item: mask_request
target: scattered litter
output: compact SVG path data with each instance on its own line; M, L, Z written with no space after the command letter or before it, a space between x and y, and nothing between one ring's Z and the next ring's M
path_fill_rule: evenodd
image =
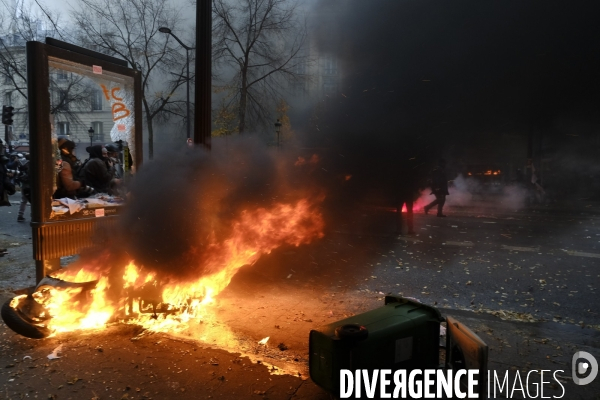
M32 359L32 357L30 356L25 356L24 355L23 360L29 359Z
M469 241L460 242L456 241L447 241L444 243L443 244L451 246L456 246L471 247L473 246L473 242Z
M292 274L289 274L287 277L287 279L290 279L292 276Z
M63 351L62 350L63 345L61 344L53 350L53 352L46 357L51 360L61 358L58 354L58 353Z
M260 345L266 345L266 344L268 341L270 337L265 337L267 338L264 338L257 343Z

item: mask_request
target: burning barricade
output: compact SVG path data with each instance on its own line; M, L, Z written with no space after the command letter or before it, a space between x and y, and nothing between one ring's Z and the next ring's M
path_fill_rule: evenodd
M255 263L261 256L284 244L298 246L323 236L323 219L306 198L291 204L276 203L271 209L261 208L251 211L243 211L231 228L232 236L218 243L214 238L206 244L202 255L198 257L198 271L209 271L195 280L181 280L163 272L137 266L134 261L121 265L106 263L95 263L67 268L43 280L34 288L6 302L2 308L2 317L9 327L22 335L32 338L43 338L55 333L83 329L101 328L109 322L122 320L143 325L146 329L177 331L192 319L201 319L206 307L228 284L242 266Z
M120 219L122 229L105 240L87 256L45 278L36 286L22 291L2 306L2 318L11 329L29 338L43 338L57 333L83 329L101 328L112 322L124 321L141 325L148 330L176 332L185 329L193 320L202 321L214 299L228 284L241 267L254 264L260 257L283 245L299 247L323 236L324 222L319 207L325 196L299 187L283 191L285 196L277 196L283 190L277 186L278 174L287 168L298 170L303 167L267 156L264 151L248 152L248 142L236 147L230 145L226 158L217 150L211 155L189 152L177 158L166 158L166 163L154 162L139 173L133 185L125 212ZM290 182L290 174L278 181ZM161 191L155 191L157 181L161 183ZM183 191L183 181L188 182Z

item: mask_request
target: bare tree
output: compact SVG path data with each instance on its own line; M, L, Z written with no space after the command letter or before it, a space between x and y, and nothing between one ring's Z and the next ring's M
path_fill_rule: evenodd
M80 41L84 46L103 53L125 59L135 69L142 73L142 100L146 125L149 137L149 157L153 158L153 143L154 139L153 122L155 118L171 113L180 115L180 104L174 97L175 91L186 82L185 71L185 57L179 53L179 48L169 47L167 35L158 31L160 27L173 27L181 23L181 17L175 9L168 5L168 0L78 0L79 8L71 12L77 28Z
M296 3L291 0L213 0L213 62L223 71L222 76L226 76L229 69L231 72L220 89L229 94L220 107L231 107L237 111L237 129L240 134L250 128L257 128L260 124L267 125L271 118L271 111L282 97L282 81L303 79L302 75L297 73L299 66L308 62L308 56L302 51L306 37L306 25L302 19Z
M41 41L48 37L62 37L58 27L59 16L50 12L39 1L16 1L0 0L0 93L4 105L11 105L15 106L16 122L22 127L27 126L27 90L25 45L27 41ZM76 82L68 82L63 91L63 101L71 103L71 107L59 107L54 109L53 113L62 117L65 121L78 122L78 115L71 110L78 108L81 104L82 100L81 96L70 96L73 91L82 91ZM56 87L58 86L51 75L51 86ZM90 101L87 98L82 101Z

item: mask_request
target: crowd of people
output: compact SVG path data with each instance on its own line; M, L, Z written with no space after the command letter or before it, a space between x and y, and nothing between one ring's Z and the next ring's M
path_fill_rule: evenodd
M57 139L61 158L57 164L58 175L57 180L57 188L53 195L54 199L65 198L83 198L99 192L117 196L123 177L123 169L120 162L119 148L116 144L94 145L85 148L89 156L83 163L75 156L75 143L63 135Z
M30 176L29 163L30 159L28 153L14 152L8 155L2 154L0 165L1 184L0 191L0 205L5 206L10 206L11 204L7 197L15 194L18 186L20 186L21 200L18 215L18 221L24 221L24 215L27 204L30 202L31 195L30 190Z
M120 190L124 172L120 157L121 151L117 144L93 145L86 148L89 157L82 163L75 155L75 143L66 136L58 136L58 148L60 152L60 158L57 162L57 169L56 190L53 194L53 199L68 198L85 198L97 193L106 193L110 195L118 195ZM2 151L0 162L0 206L11 206L8 196L14 195L20 185L21 198L17 220L24 223L27 204L31 203L30 176L30 158L28 153L13 152L6 156Z

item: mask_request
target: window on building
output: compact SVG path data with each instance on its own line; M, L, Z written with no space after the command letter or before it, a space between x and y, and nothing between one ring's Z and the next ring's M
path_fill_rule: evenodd
M102 110L102 101L103 93L99 90L94 90L92 94L91 103L92 112L93 111L97 111Z
M67 80L68 78L68 72L66 71L59 70L57 73L57 79L60 80Z
M4 95L4 101L3 105L10 106L12 106L12 100L13 94L11 90L10 92L6 92Z
M94 121L91 126L94 130L94 141L104 142L103 122L99 121Z
M323 59L323 74L326 75L336 75L338 71L337 68L337 59L333 56L328 56Z
M12 78L9 74L5 74L3 78L3 82L6 86L7 85L12 83Z
M306 80L306 64L302 62L298 62L298 64L292 65L291 70L295 76L292 81L290 86L293 94L299 96L305 94L307 81Z
M306 65L306 64L302 62L298 62L298 63L292 66L292 72L297 75L305 75Z
M69 107L68 94L67 90L62 89L58 89L53 91L53 102L54 102L53 106L58 110L69 110Z
M56 126L57 135L65 135L63 136L69 135L70 131L69 130L69 122L58 122L56 125Z

